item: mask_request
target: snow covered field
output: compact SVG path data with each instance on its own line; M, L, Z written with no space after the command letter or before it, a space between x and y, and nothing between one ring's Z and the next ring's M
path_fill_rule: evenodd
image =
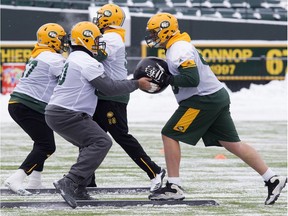
M69 207L61 209L41 208L1 209L1 215L38 215L150 215L189 215L221 216L225 215L248 216L268 216L272 215L287 216L287 189L285 189L274 206L264 206L264 200L268 194L261 177L237 158L221 148L205 148L200 141L196 148L183 144L182 149L181 174L187 200L213 199L218 202L220 206L153 206L149 205L119 208L111 207L83 207L73 210ZM274 81L266 85L252 85L248 91L244 89L236 93L231 93L231 111L241 138L255 147L273 170L280 175L287 175L287 81ZM144 93L139 90L131 94L128 112L130 131L140 142L150 157L161 166L165 167L165 162L162 147L160 132L162 127L177 106L171 91L168 89L157 95L151 95ZM148 177L138 168L119 146L116 142L96 173L98 187L149 187ZM16 169L25 158L31 147L31 142L29 138L11 119L7 111L7 103L9 96L1 96L1 187L4 187L3 183L10 173ZM46 187L51 187L54 180L61 178L75 161L78 149L56 135L57 150L46 162L43 174L43 182ZM45 195L40 195L29 197L11 196L1 195L1 201L64 201L59 194ZM134 199L147 200L148 193L139 193L135 194L91 194L99 200L113 200ZM219 160L214 157L220 154L225 155L227 159Z
M284 81L272 81L266 85L258 85L252 84L250 89L243 89L238 92L230 92L231 102L231 112L234 120L239 121L269 121L273 120L278 121L287 121L287 80ZM128 107L128 118L130 122L140 122L163 121L167 120L177 107L176 101L170 87L169 86L166 90L158 94L148 94L139 90L137 90L131 94L130 101ZM7 103L9 99L9 95L0 95L0 99L1 105L0 109L1 117L1 122L7 122L12 121L7 110Z

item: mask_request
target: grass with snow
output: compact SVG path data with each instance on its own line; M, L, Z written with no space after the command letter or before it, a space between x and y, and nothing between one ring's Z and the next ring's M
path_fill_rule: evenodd
M79 207L73 210L68 206L62 209L21 208L1 209L1 215L25 215L30 216L49 215L118 215L183 215L203 215L207 216L211 215L256 216L268 216L272 215L287 216L287 189L285 188L275 205L266 207L263 203L267 195L267 191L261 178L258 174L236 157L223 149L218 147L205 148L200 140L196 148L182 143L182 156L181 167L182 185L186 192L186 199L192 200L203 199L212 199L218 202L220 206L139 206L118 208L114 207ZM277 173L281 175L287 175L287 127L286 122L249 122L243 121L236 124L241 138L255 147L260 153L269 166ZM101 166L96 172L97 183L99 187L147 187L151 184L146 174L140 170L121 148L115 142ZM15 171L31 149L32 144L29 137L13 122L1 124L1 187L8 176ZM76 160L78 149L74 146L56 135L57 150L46 162L43 174L43 184L47 187L53 187L52 182L60 178L67 173L70 167ZM136 123L130 124L130 131L140 142L150 157L161 166L165 166L165 161L163 153L160 133L163 122L154 122L150 123ZM30 197L23 197L15 195L1 195L1 201L64 201L59 194L40 194ZM147 200L148 193L138 193L136 194L101 194L92 196L100 200L135 199ZM219 160L214 157L219 154L224 154L227 159Z

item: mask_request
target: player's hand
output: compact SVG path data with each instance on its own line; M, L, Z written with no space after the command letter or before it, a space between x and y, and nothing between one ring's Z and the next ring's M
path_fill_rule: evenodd
M147 76L153 79L153 81L161 85L161 84L168 85L170 84L170 81L172 77L172 75L166 73L162 70L155 70L155 68L148 68L150 67L146 68L146 70Z
M152 79L147 77L143 77L138 80L139 86L139 87L141 90L145 90L151 92L153 92L159 89L159 86L156 84L151 82L152 80Z

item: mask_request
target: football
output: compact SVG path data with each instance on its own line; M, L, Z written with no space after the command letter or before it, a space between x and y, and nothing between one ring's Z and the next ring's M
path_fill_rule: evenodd
M158 85L160 87L157 89L147 91L145 90L141 90L148 93L153 94L159 93L163 91L167 88L169 84L166 84L163 80L167 75L171 75L169 71L168 66L166 61L160 58L150 56L152 57L147 57L140 60L135 69L133 74L134 78L135 79L139 79L143 77L148 77L152 78L152 82Z

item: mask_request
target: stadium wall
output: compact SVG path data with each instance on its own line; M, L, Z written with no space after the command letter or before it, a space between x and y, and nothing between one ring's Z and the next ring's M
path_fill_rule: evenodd
M13 58L9 60L7 52L10 52L10 56L14 55L14 63L24 62L28 60L22 56L30 49L32 49L31 43L25 43L28 41L35 41L36 37L35 33L42 24L49 22L56 22L62 25L68 31L75 23L89 19L89 10L81 10L58 9L27 7L1 6L1 66L4 63L13 63ZM282 80L285 75L287 70L287 46L285 45L287 41L287 23L282 22L241 20L223 20L191 18L184 17L180 19L179 25L181 30L187 32L191 35L193 41L213 41L217 40L222 45L228 41L235 41L232 46L238 48L237 41L246 41L253 44L253 41L262 41L262 45L271 41L284 43L284 49L281 44L281 54L280 58L283 63L283 70L280 74ZM131 13L131 45L127 48L128 70L131 74L137 63L143 56L142 54L143 48L141 44L144 38L145 32L145 27L148 20L151 15L143 14L135 14ZM243 87L249 87L250 83L266 83L273 79L279 79L274 74L272 79L266 79L248 80L225 80L232 90L236 91ZM12 50L8 51L10 45L14 44ZM259 59L259 64L261 60L263 66L263 59ZM269 47L278 49L278 46ZM23 45L26 50L23 51ZM254 65L258 63L256 60Z

